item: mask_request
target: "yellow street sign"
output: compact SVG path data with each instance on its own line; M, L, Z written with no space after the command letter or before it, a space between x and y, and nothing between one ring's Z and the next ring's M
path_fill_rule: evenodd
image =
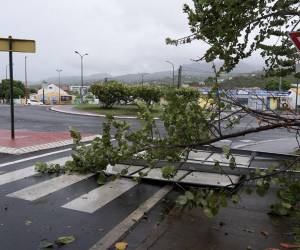
M0 51L4 51L9 52L9 51L16 52L31 53L35 53L36 51L35 41L33 40L15 39L4 38L0 38ZM12 50L10 50L10 42L12 42Z

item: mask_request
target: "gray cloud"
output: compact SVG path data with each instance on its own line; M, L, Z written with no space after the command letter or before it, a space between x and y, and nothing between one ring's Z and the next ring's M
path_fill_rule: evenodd
M85 59L85 73L90 74L104 72L115 74L146 72L169 69L168 65L163 62L167 59L172 60L177 64L188 63L190 58L194 58L202 52L198 42L191 45L179 47L167 46L164 41L166 37L178 37L188 34L188 24L186 16L182 11L182 7L185 2L190 2L190 0L154 0L150 1L140 0L31 0L22 1L15 0L1 0L2 11L0 16L1 30L0 37L6 37L10 35L17 38L35 39L37 43L37 54L28 54L28 68L30 80L39 80L56 74L55 68L63 68L63 75L79 75L79 56L73 53L75 49L90 54ZM15 79L24 79L24 54L15 53ZM5 77L5 66L8 61L8 55L0 52L0 77Z

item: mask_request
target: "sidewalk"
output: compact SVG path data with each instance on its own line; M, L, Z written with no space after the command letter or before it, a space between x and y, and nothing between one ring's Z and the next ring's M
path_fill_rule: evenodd
M40 132L34 131L16 130L15 135L15 140L12 140L11 137L10 130L0 129L0 153L15 154L19 155L20 154L39 151L39 150L48 149L69 145L71 145L73 142L69 132ZM83 141L88 141L93 139L96 135L83 134Z
M205 217L200 209L194 209L190 211L180 211L174 208L169 214L160 224L155 226L150 234L146 236L144 240L138 247L133 247L134 243L130 239L135 238L131 234L127 235L123 240L129 244L127 249L135 249L142 250L147 249L154 250L158 250L162 249L167 250L197 250L201 249L210 250L253 250L276 249L284 249L280 247L280 243L292 243L293 241L291 234L292 229L287 218L270 216L266 213L269 211L269 205L274 201L276 190L272 190L267 196L262 198L255 195L243 195L241 203L236 205L231 204L226 208L221 209L218 215L212 219ZM138 229L132 232L137 233Z

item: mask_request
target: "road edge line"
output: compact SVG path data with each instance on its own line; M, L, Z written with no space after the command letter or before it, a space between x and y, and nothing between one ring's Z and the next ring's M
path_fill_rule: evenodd
M111 230L94 245L88 250L101 250L108 249L119 239L133 226L139 221L141 220L145 213L146 213L150 210L166 195L173 189L173 186L169 185L167 185L160 189L148 199L144 202L135 210L130 214L121 222Z

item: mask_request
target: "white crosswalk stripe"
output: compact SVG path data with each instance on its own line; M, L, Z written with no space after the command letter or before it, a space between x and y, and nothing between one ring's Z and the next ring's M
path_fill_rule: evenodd
M48 195L59 190L86 179L93 175L94 174L89 174L87 175L62 175L58 177L36 184L7 195L7 196L26 200L31 201L33 201L40 198Z
M70 202L62 206L65 208L71 209L79 211L88 213L92 213L99 209L118 197L126 192L138 184L137 182L130 179L118 179L118 180L106 183L106 184L89 192Z
M33 175L37 174L36 169L35 171L35 166L31 166L22 169L13 171L0 175L0 185L2 185L19 180L23 179L27 177L33 176ZM50 162L48 163L60 164L64 164L66 161L70 159L70 157L64 157Z
M19 180L20 180L27 177L37 174L37 173L34 166L31 166L26 168L14 171L0 175L0 185L2 185Z

